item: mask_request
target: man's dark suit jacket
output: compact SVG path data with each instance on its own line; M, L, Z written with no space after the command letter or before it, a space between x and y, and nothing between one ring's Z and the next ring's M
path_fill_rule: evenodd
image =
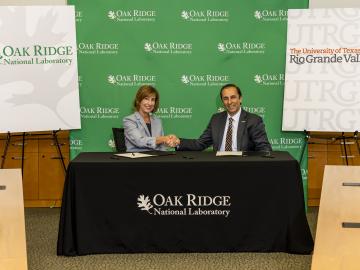
M237 151L271 151L272 149L267 137L264 124L260 116L247 112L242 109L241 112L237 132ZM219 151L222 143L227 117L227 112L225 111L213 115L206 129L198 139L181 139L180 144L177 149L179 151L201 151L213 145L214 151Z

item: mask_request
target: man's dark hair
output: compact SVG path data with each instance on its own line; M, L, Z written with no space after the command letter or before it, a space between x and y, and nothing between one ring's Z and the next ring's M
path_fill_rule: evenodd
M220 91L220 97L222 100L222 91L227 88L232 87L236 88L237 91L239 95L240 98L242 95L240 88L236 85L234 84L227 84L223 86Z

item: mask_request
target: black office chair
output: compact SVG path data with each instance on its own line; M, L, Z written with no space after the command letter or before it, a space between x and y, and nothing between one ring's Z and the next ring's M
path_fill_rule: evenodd
M116 150L118 152L126 152L125 137L124 132L124 128L112 128L113 134Z

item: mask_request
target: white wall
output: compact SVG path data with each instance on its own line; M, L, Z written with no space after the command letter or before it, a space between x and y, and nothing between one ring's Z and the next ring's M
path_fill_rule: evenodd
M309 0L309 7L312 8L343 8L360 7L360 1L358 0Z
M0 5L6 6L7 5L11 6L22 5L65 5L67 4L67 0L0 0Z

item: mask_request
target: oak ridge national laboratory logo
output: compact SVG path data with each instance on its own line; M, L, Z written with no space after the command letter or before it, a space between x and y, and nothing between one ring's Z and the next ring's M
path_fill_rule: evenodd
M110 73L107 77L107 82L112 85L117 86L129 86L127 87L136 86L140 86L145 84L155 86L156 82L156 77L155 75L143 74L118 74L114 75Z
M190 43L170 42L165 42L167 43L154 41L155 42L148 42L144 43L144 48L145 52L146 52L154 54L191 54L192 52L192 44Z
M83 141L82 139L78 139L72 138L74 139L70 139L69 144L70 142L70 150L75 151L82 151L83 149Z
M79 88L82 87L83 83L83 76L82 75L78 75L78 82Z
M301 149L303 142L304 139L301 137L288 138L282 137L278 137L280 138L269 138L269 140L271 144L274 151L277 150L282 150L297 149Z
M308 178L308 169L301 168L301 173L303 181L306 181Z
M183 84L187 86L199 87L218 86L216 87L222 86L229 83L230 81L230 77L229 75L211 74L185 74L181 75L180 80Z
M150 214L153 214L150 211L151 207L152 209L153 207L150 201L149 196L139 195L137 204L140 209L141 210L146 211Z
M264 119L266 118L265 116L266 112L266 108L262 106L256 106L258 107L252 106L242 106L243 109L248 112L253 113L260 116Z
M287 21L287 10L280 10L282 9L276 10L269 10L265 9L263 10L255 10L254 13L254 17L257 21L268 22L278 22Z
M117 55L119 52L119 48L121 46L117 43L109 43L111 42L103 43L99 42L91 43L87 43L82 42L78 43L78 50L79 54L84 55Z
M168 107L159 107L157 111L156 112L156 116L161 119L183 119L188 120L192 118L193 110L193 108L191 107L183 107L175 106L172 106Z
M229 22L230 17L229 12L228 10L182 10L180 14L180 18L181 17L183 21L192 22Z
M109 20L116 22L131 22L138 23L145 22L143 23L151 22L155 22L156 20L156 11L154 10L142 10L135 9L131 10L110 10L107 12L107 16Z
M116 147L114 139L109 139L107 145L108 143L108 147L112 148L110 149L115 149Z
M257 107L254 107L242 106L243 109L248 112L256 114L260 116L264 119L265 119L266 108L261 106ZM225 110L225 108L221 106L219 107L218 107L216 112L219 113L224 112Z
M77 49L70 45L53 46L49 46L37 44L38 45L34 45L23 47L17 47L9 45L0 46L0 64L5 65L41 65L56 64L72 66L73 55L76 50Z
M221 42L217 43L217 51L223 54L265 54L266 46L267 45L263 42L247 42L245 41L240 43L238 42Z
M98 106L94 107L82 106L80 108L81 118L84 119L119 119L120 109L119 107L106 107Z
M76 10L75 13L75 19L76 23L81 23L83 21L84 13L82 10Z
M149 215L158 216L221 216L226 218L230 216L231 197L226 195L219 195L215 196L201 195L190 194L178 195L169 195L157 194L151 197L142 194L137 197L137 206L139 210L147 212Z
M253 78L254 78L254 82L259 85L266 86L284 86L285 76L283 73L276 74L272 74L264 73L262 74L255 74Z

